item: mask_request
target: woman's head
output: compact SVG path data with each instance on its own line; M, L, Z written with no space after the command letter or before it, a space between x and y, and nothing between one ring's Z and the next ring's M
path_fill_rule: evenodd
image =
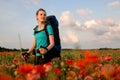
M43 9L41 8L37 10L36 15L36 19L41 22L45 22L46 16L46 11Z

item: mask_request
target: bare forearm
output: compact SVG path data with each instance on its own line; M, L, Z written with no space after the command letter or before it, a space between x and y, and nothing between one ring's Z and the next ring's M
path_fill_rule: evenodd
M28 53L32 52L35 47L35 45L32 45L27 52Z
M53 48L54 44L50 44L47 48L49 50L51 50Z
M33 44L32 45L27 52L27 53L31 53L29 52L33 51L34 47L35 49L36 43L35 45L36 41L34 36Z
M47 48L49 50L53 48L54 44L54 36L52 35L50 35L49 38L50 43Z

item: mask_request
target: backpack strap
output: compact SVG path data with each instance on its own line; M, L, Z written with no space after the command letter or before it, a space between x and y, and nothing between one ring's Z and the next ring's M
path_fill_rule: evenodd
M36 31L36 30L38 26L38 24L34 29L33 27L34 33L35 34L41 31Z

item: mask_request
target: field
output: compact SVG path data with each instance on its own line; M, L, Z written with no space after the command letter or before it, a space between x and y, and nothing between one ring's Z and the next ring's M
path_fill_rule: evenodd
M67 50L62 50L61 55L61 60L57 58L53 59L52 62L42 65L34 65L34 57L31 52L30 58L26 61L21 57L21 53L19 51L5 52L0 52L0 80L120 80L120 50L118 49L114 49L100 50L96 49L90 50L69 50L65 49Z

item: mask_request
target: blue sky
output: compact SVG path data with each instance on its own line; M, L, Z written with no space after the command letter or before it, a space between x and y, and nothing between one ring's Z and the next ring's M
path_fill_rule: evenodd
M28 48L32 45L33 37L33 29L37 23L35 16L36 11L40 8L46 9L47 15L56 15L56 16L59 21L59 27L61 40L62 48L76 48L85 49L104 48L106 47L111 48L120 48L120 43L119 45L120 39L120 35L119 37L120 31L120 0L70 0L68 3L68 0L19 0L1 0L0 5L0 45L1 47L12 48L20 48L20 42L22 48ZM20 41L19 38L19 34L20 36Z

